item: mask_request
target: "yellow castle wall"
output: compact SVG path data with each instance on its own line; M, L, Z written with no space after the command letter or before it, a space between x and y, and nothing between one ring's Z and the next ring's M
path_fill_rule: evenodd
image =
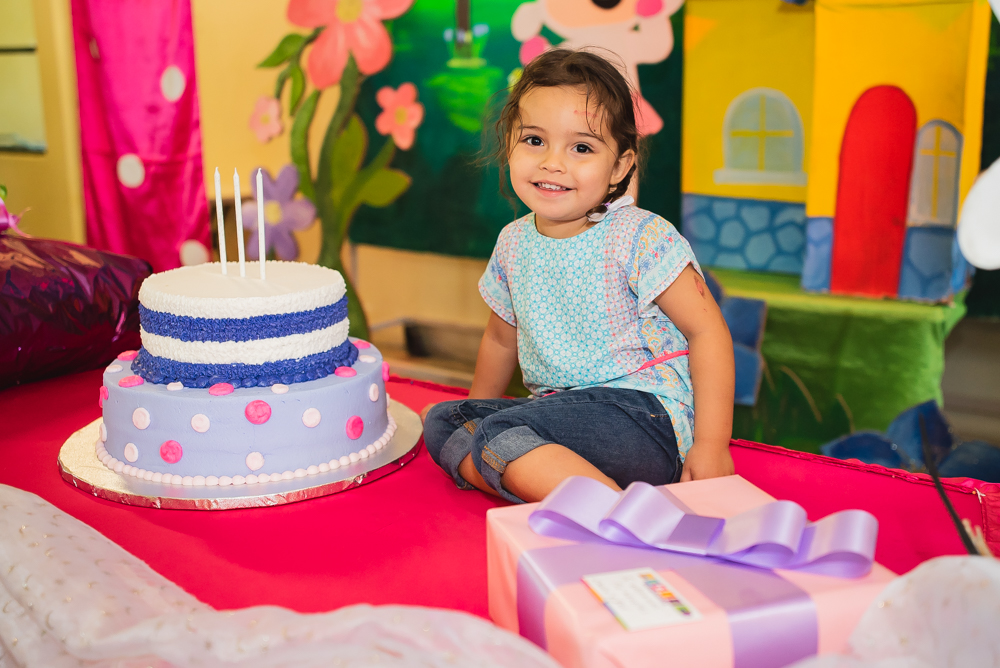
M736 96L752 88L765 87L780 90L793 101L802 119L805 143L803 170L808 172L811 129L814 38L812 4L800 7L778 0L689 0L685 9L682 189L685 193L798 202L806 201L806 186L715 184L713 176L715 170L723 167L723 122L728 106Z
M971 184L968 173L979 158L988 34L989 9L985 0L960 0L915 4L902 0L851 0L847 2L824 0L816 4L816 65L812 140L807 207L808 216L834 216L841 142L851 108L864 91L876 85L896 85L907 93L916 107L918 128L934 118L953 124L964 136L961 197Z

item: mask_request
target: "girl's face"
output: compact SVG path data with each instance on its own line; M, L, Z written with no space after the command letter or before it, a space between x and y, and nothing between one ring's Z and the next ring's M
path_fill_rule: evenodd
M561 238L574 235L589 227L587 212L604 201L609 193L609 185L618 183L627 173L636 157L630 150L618 158L616 144L609 136L593 104L588 112L586 94L581 89L569 87L533 88L521 98L520 105L521 128L509 158L510 173L513 189L522 202L536 214L536 226L542 234Z

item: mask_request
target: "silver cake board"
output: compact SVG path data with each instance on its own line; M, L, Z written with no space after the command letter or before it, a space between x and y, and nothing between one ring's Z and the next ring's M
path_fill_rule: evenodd
M202 510L224 510L273 506L301 501L346 491L374 481L399 469L414 459L422 429L421 419L412 409L390 399L388 411L398 427L385 447L369 457L331 471L289 480L252 484L220 486L187 486L157 483L119 474L107 468L97 459L96 448L102 418L98 419L71 435L60 449L58 461L63 479L78 488L97 497L127 505L167 509Z

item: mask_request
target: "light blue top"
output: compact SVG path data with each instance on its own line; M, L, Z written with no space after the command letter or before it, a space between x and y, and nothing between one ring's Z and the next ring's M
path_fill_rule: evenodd
M537 397L552 391L600 386L634 389L656 394L670 416L682 457L693 444L693 394L687 355L683 355L640 371L641 366L667 353L687 350L687 339L653 302L689 264L702 273L688 242L664 218L633 206L622 206L584 232L567 239L548 238L536 230L533 213L511 223L502 230L487 269L479 283L480 293L496 315L517 328L518 356L526 387Z

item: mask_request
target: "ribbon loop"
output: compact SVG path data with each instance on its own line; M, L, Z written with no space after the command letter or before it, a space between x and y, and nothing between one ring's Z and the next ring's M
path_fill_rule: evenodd
M695 514L668 490L640 482L633 483L623 492L616 492L590 478L572 477L560 484L529 517L529 526L538 534L582 542L604 542L715 557L756 567L794 569L841 577L860 577L871 571L877 536L877 519L863 510L849 510L835 513L815 523L809 523L804 509L792 501L776 501L727 519L708 517Z

